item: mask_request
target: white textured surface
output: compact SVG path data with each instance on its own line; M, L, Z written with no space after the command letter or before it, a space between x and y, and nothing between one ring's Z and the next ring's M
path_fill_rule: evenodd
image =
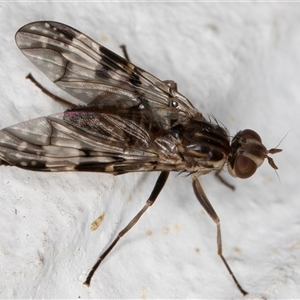
M0 128L29 119L62 111L62 107L51 100L24 78L31 71L38 80L62 95L20 52L14 42L14 34L24 24L38 20L56 20L75 27L120 54L118 45L126 43L132 62L161 78L177 80L180 91L190 99L201 112L214 114L234 134L240 129L251 128L259 132L267 147L274 147L287 132L291 130L280 146L285 150L274 157L279 169L280 182L273 170L266 164L249 180L237 180L227 177L237 188L233 193L210 176L201 178L208 196L222 220L224 253L241 284L250 294L247 298L300 298L300 210L299 157L300 65L300 5L288 3L51 3L0 3L0 33L1 37L0 58ZM107 258L95 275L89 289L81 284L98 256L118 232L142 206L151 191L157 174L132 174L118 177L102 174L69 174L35 173L2 166L0 174L0 298L9 298L240 298L241 296L216 253L215 226L203 211L193 194L190 179L173 174L157 201L141 220ZM92 233L90 224L103 212L107 213L100 228Z

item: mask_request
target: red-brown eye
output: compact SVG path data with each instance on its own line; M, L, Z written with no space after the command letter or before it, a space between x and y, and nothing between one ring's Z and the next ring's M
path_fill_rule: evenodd
M247 139L254 139L260 142L261 143L262 141L260 137L255 131L248 129L244 130L243 130L241 134L241 137Z
M243 179L251 177L255 172L257 168L257 166L255 162L246 156L241 155L237 157L234 166L234 171L236 176Z

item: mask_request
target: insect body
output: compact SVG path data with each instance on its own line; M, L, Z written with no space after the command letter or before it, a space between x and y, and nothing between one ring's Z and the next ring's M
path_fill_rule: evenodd
M62 113L36 119L5 128L0 131L0 164L16 166L25 169L39 171L77 171L104 172L116 175L132 172L162 171L150 196L143 208L119 234L105 252L101 255L89 274L85 283L88 286L95 271L101 262L117 243L122 236L135 224L145 211L152 205L166 182L170 171L187 172L192 178L195 195L216 224L217 230L218 253L242 294L247 294L239 284L222 254L220 222L218 217L206 196L197 177L212 171L219 173L226 164L230 174L236 177L247 178L251 176L266 158L271 166L277 170L275 163L268 155L282 151L278 149L266 149L257 133L248 129L238 132L231 142L227 130L218 124L205 119L184 96L179 93L175 81L162 81L97 43L85 35L70 27L56 22L35 22L24 26L16 33L16 42L21 51L58 86L82 102L84 106L74 107Z

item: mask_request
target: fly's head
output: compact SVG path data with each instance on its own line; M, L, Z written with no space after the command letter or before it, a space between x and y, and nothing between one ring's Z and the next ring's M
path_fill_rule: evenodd
M260 137L254 130L247 129L237 133L233 139L231 143L231 152L228 156L228 171L232 176L242 178L242 179L251 177L255 172L259 166L261 166L264 160L267 159L270 165L274 170L278 169L273 160L268 154L274 154L282 151L282 149L273 148L269 150L263 145Z

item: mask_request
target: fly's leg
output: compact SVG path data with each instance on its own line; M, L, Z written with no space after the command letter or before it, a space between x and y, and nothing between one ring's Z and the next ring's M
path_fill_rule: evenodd
M218 254L221 258L227 269L229 273L232 277L235 283L240 291L244 296L248 294L241 286L232 271L223 255L222 250L222 244L221 233L220 220L204 192L202 187L197 177L196 176L192 176L193 184L193 189L196 196L202 206L216 224L217 226L217 244Z
M169 175L169 172L165 171L163 171L158 178L151 194L143 208L139 211L135 217L130 221L124 229L120 231L116 238L114 240L98 259L94 266L92 268L87 277L85 283L84 281L84 285L89 286L92 278L95 272L99 266L100 264L116 245L121 238L135 225L140 218L145 212L154 202L158 196L164 186Z
M55 101L59 102L70 107L70 108L74 108L75 106L74 104L66 100L55 95L48 90L44 87L33 77L31 73L29 73L26 77L26 79L28 79L32 82L45 94L50 97Z
M120 45L120 49L121 48L125 59L130 62L129 56L126 48L126 45Z
M222 169L219 169L219 170L215 172L215 176L219 179L221 183L225 185L232 190L235 190L235 186L230 184L231 183L229 183L222 177L220 173L221 173Z

